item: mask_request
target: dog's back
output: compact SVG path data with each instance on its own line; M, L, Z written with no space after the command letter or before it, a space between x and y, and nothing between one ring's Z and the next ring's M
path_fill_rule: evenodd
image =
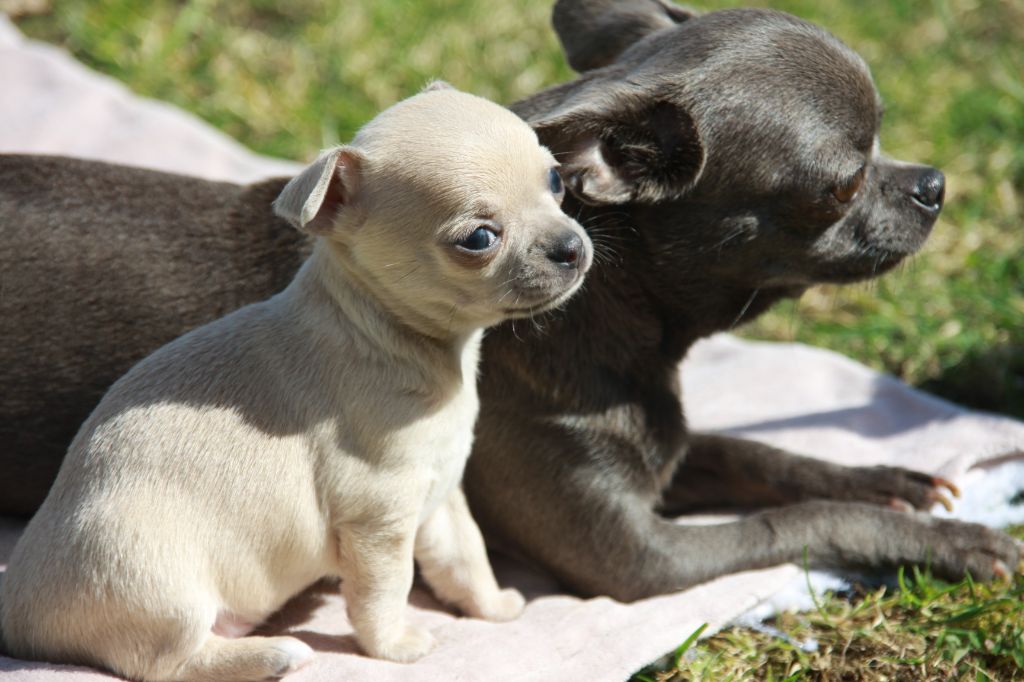
M302 235L273 215L270 205L288 179L275 179L249 186L204 181L158 172L72 158L10 155L0 157L0 315L3 322L3 341L0 348L0 451L5 452L6 471L0 484L0 513L31 514L41 503L75 432L114 380L149 352L192 328L281 290L292 277L309 249Z

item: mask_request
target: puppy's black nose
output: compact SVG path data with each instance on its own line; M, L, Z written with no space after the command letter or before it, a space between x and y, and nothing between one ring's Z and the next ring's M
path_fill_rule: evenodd
M944 198L945 182L943 173L936 169L930 168L921 174L918 179L912 195L913 199L918 206L929 212L936 213L942 208Z
M579 267L580 256L583 250L583 243L581 238L575 232L570 232L562 237L550 247L546 254L549 260L557 264L567 268Z

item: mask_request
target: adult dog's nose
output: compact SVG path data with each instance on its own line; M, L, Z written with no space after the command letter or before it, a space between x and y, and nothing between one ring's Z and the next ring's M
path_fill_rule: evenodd
M574 232L570 232L559 238L549 249L546 253L548 259L557 264L567 268L578 268L583 250L583 242L579 235Z
M933 168L929 168L920 175L912 194L913 201L921 208L930 213L937 213L941 210L944 198L945 180L942 172Z

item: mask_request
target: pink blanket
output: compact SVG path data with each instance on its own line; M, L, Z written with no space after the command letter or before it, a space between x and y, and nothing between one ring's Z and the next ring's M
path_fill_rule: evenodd
M606 598L581 599L561 593L550 578L500 557L494 559L501 583L520 587L530 600L524 615L513 623L495 624L459 617L444 609L420 586L412 592L412 618L430 627L441 642L437 650L412 666L370 660L357 652L337 588L323 583L294 599L268 627L296 635L319 652L315 663L287 678L296 682L323 680L537 680L560 679L621 682L634 671L672 649L705 622L710 633L772 597L802 575L795 565L728 576L686 591L626 605ZM698 344L685 363L684 388L691 424L696 428L724 430L846 464L890 463L944 474L966 483L966 494L996 482L1002 487L999 495L981 494L971 513L980 520L1021 521L1022 513L1007 501L1024 479L1024 467L1012 464L964 476L971 465L1012 449L1024 449L1024 423L967 411L928 396L833 353L795 344L754 343L723 335ZM85 68L57 49L24 39L0 14L0 80L5 90L0 105L0 151L68 154L240 182L292 172L297 165L257 156L193 117L170 106L137 97L121 85ZM0 657L0 681L83 682L111 677L90 669L34 663ZM0 567L7 560L22 525L0 517Z

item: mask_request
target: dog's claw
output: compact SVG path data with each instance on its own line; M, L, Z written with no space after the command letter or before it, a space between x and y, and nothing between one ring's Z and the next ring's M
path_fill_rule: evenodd
M954 508L952 501L945 495L937 491L932 491L927 498L933 503L931 504L937 503L941 504L947 511L952 512Z
M937 488L946 488L953 497L960 498L961 494L960 489L953 482L941 477L932 477L932 485ZM951 510L951 508L944 503L944 506Z
M1001 581L1008 582L1011 580L1011 574L1006 564L1000 560L995 560L993 566L993 575Z

